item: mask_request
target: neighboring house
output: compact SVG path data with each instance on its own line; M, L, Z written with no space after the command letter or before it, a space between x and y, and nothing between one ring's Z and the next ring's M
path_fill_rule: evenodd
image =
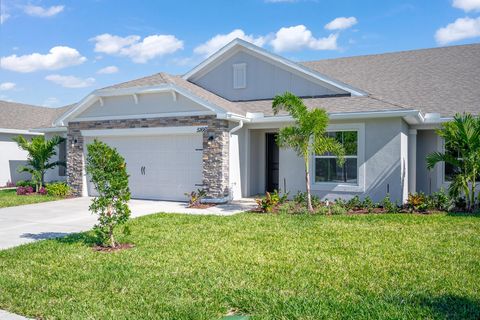
M27 152L19 148L17 144L11 138L21 135L28 139L36 135L43 135L44 133L33 128L50 127L53 121L66 111L68 108L48 108L4 101L0 101L0 187L5 185L9 182L16 183L18 180L31 179L31 175L27 173L19 173L17 170L18 166L25 165L28 156ZM46 181L66 179L65 167L50 169L46 174ZM57 151L57 156L64 157L66 150L65 142ZM50 136L51 132L45 135ZM48 131L59 129L49 129Z
M432 192L448 184L444 167L438 166L432 171L426 170L425 155L436 150L442 150L443 146L434 129L458 112L468 112L478 115L480 107L480 44L421 50L299 63L290 61L244 41L236 39L183 76L177 76L161 73L94 91L56 120L54 130L68 130L68 182L77 195L94 195L95 191L89 182L84 170L86 145L97 138L117 148L126 159L132 197L150 199L185 200L184 193L201 188L206 189L209 201L220 202L251 196L275 189L287 190L292 195L304 189L304 164L292 150L279 150L275 143L275 134L279 128L293 122L287 114L273 115L271 105L273 96L289 91L303 98L308 108L326 108L331 120L329 131L355 146L342 167L337 167L335 156L317 155L312 159L312 189L315 194L328 199L370 196L377 202L389 193L393 200L405 201L409 192Z

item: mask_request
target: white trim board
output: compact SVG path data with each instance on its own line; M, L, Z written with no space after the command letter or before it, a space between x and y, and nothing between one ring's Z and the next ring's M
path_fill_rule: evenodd
M55 120L54 124L57 126L65 126L67 122L75 118L76 116L90 107L97 101L104 97L118 96L147 94L151 93L170 92L173 94L177 93L204 107L209 111L220 116L226 114L226 111L211 103L195 95L189 91L172 84L162 84L164 85L139 87L122 89L102 89L94 91L89 95L83 99L73 108Z
M157 118L168 117L185 117L207 115L215 115L215 113L211 111L188 111L184 112L173 112L165 113L143 114L120 115L116 116L107 116L85 117L75 118L75 121L83 122L86 121L95 121L118 120L141 119Z
M232 53L239 49L246 50L262 57L276 64L293 71L300 72L303 76L307 76L337 88L348 92L355 96L364 96L368 94L366 92L331 78L325 75L289 60L283 57L276 55L265 50L246 41L237 38L232 41L191 70L183 76L183 79L189 80L202 72L206 69L216 64L221 61L226 57L228 58Z
M201 134L205 130L206 126L178 126L174 127L163 127L141 128L110 129L86 130L81 130L82 136L87 137L103 137L126 136L141 136L164 135L194 134Z
M28 130L16 129L0 128L0 133L12 134L29 135L42 135L44 134L40 132L36 132Z

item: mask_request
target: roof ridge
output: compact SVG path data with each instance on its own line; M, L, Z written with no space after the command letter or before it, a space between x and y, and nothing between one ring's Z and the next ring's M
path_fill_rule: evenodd
M304 65L309 63L329 61L359 58L374 57L392 55L407 53L418 52L430 51L445 50L453 49L463 47L480 46L480 43L470 43L472 44L453 45L449 46L437 47L422 48L416 49L411 49L396 51L392 51L380 53L365 54L361 55L356 55L341 57L324 59L314 60L298 61L297 63Z

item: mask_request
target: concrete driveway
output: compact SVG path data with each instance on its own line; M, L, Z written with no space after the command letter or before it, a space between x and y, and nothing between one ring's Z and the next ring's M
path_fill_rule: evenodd
M4 249L39 240L64 236L70 233L85 231L91 229L96 222L96 218L88 210L91 199L87 197L78 198L28 205L5 208L0 209L0 249ZM255 204L250 200L235 202L230 204L217 206L206 209L192 209L186 208L186 204L181 202L158 201L144 200L131 200L129 204L132 211L132 217L137 217L153 213L162 212L196 214L231 215L251 209Z

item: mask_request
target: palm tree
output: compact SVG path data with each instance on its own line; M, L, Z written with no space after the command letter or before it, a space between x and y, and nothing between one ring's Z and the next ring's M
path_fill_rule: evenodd
M18 167L17 170L20 172L27 172L32 175L32 179L36 184L36 190L37 192L44 183L44 176L46 171L59 165L65 166L65 162L59 161L48 162L51 157L56 155L55 147L64 141L65 139L59 136L53 136L50 140L46 140L44 136L39 136L33 137L30 142L22 136L18 136L12 139L17 143L19 147L28 152L27 165Z
M335 139L327 136L326 132L329 120L327 113L324 109L318 109L308 110L302 100L298 97L288 92L284 94L275 96L272 106L275 116L282 110L286 111L292 116L295 121L294 125L281 128L279 131L276 142L280 148L289 148L294 150L299 157L303 158L305 167L305 177L307 197L307 207L310 212L314 212L311 201L310 176L309 164L312 151L316 154L323 154L329 152L335 154L338 158L338 164L343 165L345 151L342 145Z
M432 153L427 156L427 165L428 169L433 169L436 164L442 162L454 166L458 171L454 177L449 187L449 192L452 197L457 197L463 192L467 201L467 208L471 210L475 210L476 204L475 198L477 182L480 171L480 118L475 118L469 114L457 114L451 122L443 124L441 129L437 130L437 134L445 140L445 152L436 152Z

